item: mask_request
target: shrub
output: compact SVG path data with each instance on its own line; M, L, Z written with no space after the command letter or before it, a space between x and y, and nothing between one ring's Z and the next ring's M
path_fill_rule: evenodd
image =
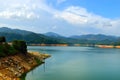
M0 43L5 42L6 42L6 40L4 36L3 36L1 37L0 38Z
M2 57L10 55L16 54L17 52L14 48L6 43L2 44L0 44L0 57Z
M27 53L27 46L25 41L16 40L15 39L12 43L13 48L19 52L23 53L23 54Z
M12 42L12 45L8 45L10 44L6 43L6 41L5 37L0 37L0 57L4 57L9 55L13 55L17 53L19 53L26 54L27 52L27 46L25 41L16 40Z

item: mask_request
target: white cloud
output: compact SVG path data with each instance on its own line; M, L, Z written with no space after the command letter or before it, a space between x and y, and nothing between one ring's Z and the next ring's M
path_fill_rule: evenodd
M57 4L60 4L66 1L67 0L57 0Z
M0 0L0 6L1 4L0 9L0 18L7 19L23 20L27 19L28 20L36 19L40 18L41 13L40 12L44 11L49 13L50 14L54 14L54 12L58 11L53 8L49 6L48 5L46 2L46 0L27 0L23 1L19 0L11 0L13 1L9 0L4 1ZM2 6L4 7L1 7Z
M38 0L37 0L32 3L30 3L34 0L27 0L23 1L19 0L15 1L17 0L11 0L13 1L9 0L4 1L0 0L0 5L1 5L5 7L0 7L1 8L0 13L0 18L5 19L9 19L22 20L26 20L24 19L30 20L39 18L39 14L35 12L38 10L38 5L35 3L39 3L37 2L39 1L40 5L42 3L42 0L40 1Z
M1 18L10 19L14 19L18 20L18 19L20 20L29 19L27 20L39 18L39 15L36 15L34 12L30 11L18 10L20 11L16 10L14 11L10 10L12 11L7 10L6 11L0 12L0 16Z
M76 26L82 27L86 27L86 30L90 25L90 27L101 30L102 32L103 30L103 32L108 34L109 33L113 33L114 31L114 34L120 33L120 32L117 32L117 30L119 27L120 23L120 19L117 20L103 17L92 13L87 11L85 8L78 7L74 6L71 6L69 7L64 10L60 12L55 14L54 17L57 19L62 19L69 23L69 24L73 24L74 26L78 25Z
M88 30L86 29L92 28L96 30L99 30L104 33L109 34L109 33L114 34L120 34L120 32L118 31L120 23L120 19L114 19L106 18L88 11L84 8L79 6L71 6L65 7L67 8L63 10L59 10L55 8L53 7L55 6L50 6L47 2L47 0L23 0L25 1L19 0L4 0L6 1L0 0L0 19L6 19L6 20L4 23L7 24L7 23L10 24L7 21L7 19L12 20L14 20L13 19L18 21L19 20L23 20L23 24L18 24L18 26L21 25L29 25L29 22L32 26L36 26L37 23L39 28L41 25L42 27L40 28L45 28L44 25L46 26L53 26L52 28L53 29L59 28L62 30L63 29L69 29L69 27L67 25L71 26L71 30L73 29L79 29L79 32L83 32L84 31L80 31L84 26L84 29ZM63 2L67 2L67 0L57 0L57 4L62 4ZM36 23L32 23L28 21L30 20L35 20L33 21L37 20ZM24 20L27 20L28 22L26 24ZM58 22L62 20L65 23L61 22ZM61 29L61 25L62 26L62 29ZM65 28L63 28L63 27L67 27ZM52 25L57 25L55 26ZM72 23L72 27L71 25ZM52 15L54 16L51 16ZM49 21L50 20L52 21ZM40 26L39 25L40 23ZM48 24L50 25L47 25ZM76 27L77 25L77 28Z
M102 17L89 12L84 8L71 6L72 7L69 7L63 11L56 14L55 15L56 18L61 18L67 21L67 22L77 25L75 24L82 25L80 24L89 25L87 24L91 25L89 24L95 25L101 23L99 24L106 22L110 20L111 19L104 18Z
M59 14L61 15L57 14L55 16L57 19L58 17L62 18L70 23L75 24L82 24L87 23L87 19L84 17L80 16L67 12L62 12L64 13Z

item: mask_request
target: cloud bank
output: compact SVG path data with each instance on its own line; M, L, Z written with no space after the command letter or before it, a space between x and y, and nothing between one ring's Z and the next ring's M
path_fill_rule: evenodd
M40 33L54 31L52 32L57 32L64 35L81 34L99 34L118 35L120 34L120 32L118 31L120 23L120 19L113 19L107 18L97 14L94 14L94 12L89 12L87 9L80 6L72 5L68 6L61 10L55 8L52 4L48 3L48 0L27 0L23 1L19 0L5 0L7 1L0 0L0 23L2 28L2 24L10 25L10 27L15 26L13 27L18 26L17 28L29 29L30 30ZM56 0L56 4L61 4L65 2L67 2L67 0ZM23 27L18 27L20 26L25 26ZM34 26L34 31L33 29ZM69 31L66 31L67 30Z

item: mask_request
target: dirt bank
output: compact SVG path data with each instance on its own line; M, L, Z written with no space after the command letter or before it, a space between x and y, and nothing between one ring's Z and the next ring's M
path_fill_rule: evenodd
M28 72L32 69L33 69L37 66L43 63L46 58L50 57L50 55L46 54L41 54L37 52L29 52L25 55L21 54L11 55L13 56L1 57L0 60L0 80L20 80L20 78L23 74Z

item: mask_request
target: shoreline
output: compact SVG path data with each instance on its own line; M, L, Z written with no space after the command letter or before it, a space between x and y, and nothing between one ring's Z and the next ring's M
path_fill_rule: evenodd
M24 79L26 74L38 66L44 63L44 59L48 58L51 56L48 54L43 54L36 52L28 52L27 55L18 54L14 55L1 58L0 59L0 80L26 80Z
M88 47L92 47L105 48L113 48L120 49L120 45L115 45L117 46L111 45L110 45L102 44L104 45L100 44L93 44L95 45L91 44L30 44L27 46L54 46L63 47L72 46L81 47L79 46L83 47L81 46Z
M43 64L44 64L44 60L50 57L52 57L48 54L43 54L42 52L42 54L38 52L36 52L28 51L28 53L34 56L41 61L43 62L37 62L37 65L36 65L32 68L26 72L21 75L20 80L25 80L26 74L31 71L38 67L39 66Z
M120 49L120 46L108 45L95 45L95 47L102 48L111 48Z

